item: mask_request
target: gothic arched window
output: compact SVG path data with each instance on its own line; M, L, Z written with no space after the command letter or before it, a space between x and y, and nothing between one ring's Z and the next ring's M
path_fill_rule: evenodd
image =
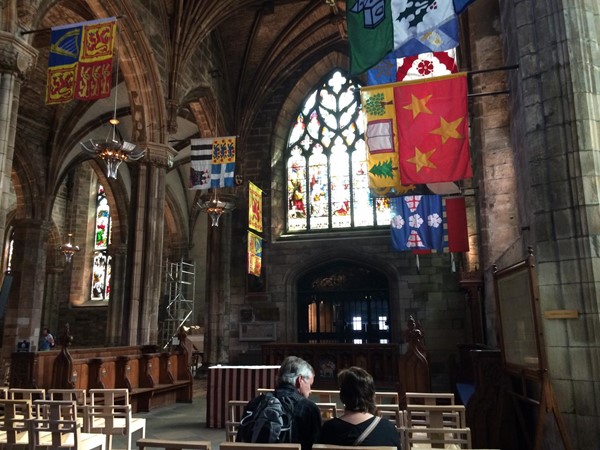
M390 220L389 200L384 198L371 198L368 185L367 151L364 139L364 115L361 109L358 93L360 85L348 77L340 70L334 70L306 99L291 128L287 145L287 179L288 185L287 232L349 229L358 227L389 226Z
M91 297L92 301L108 300L110 296L111 266L111 257L108 253L108 248L111 238L111 224L110 209L104 188L101 184L98 184L96 200L96 209L94 235L94 248L92 274Z

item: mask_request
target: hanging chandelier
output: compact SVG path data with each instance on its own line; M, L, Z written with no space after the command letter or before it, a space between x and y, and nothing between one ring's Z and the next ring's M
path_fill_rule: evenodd
M107 169L107 177L117 179L117 171L122 162L136 161L142 158L146 152L142 149L138 148L135 144L125 141L122 137L117 128L119 121L117 117L118 81L119 67L119 54L117 53L116 63L117 62L114 93L114 106L112 118L109 120L110 126L109 132L105 140L90 139L85 143L81 142L81 147L86 151L105 161Z
M67 242L61 245L60 250L63 254L65 257L65 261L69 264L72 260L72 258L75 253L80 251L80 247L71 243L72 233L68 233L68 235Z
M201 211L205 212L211 217L211 226L215 227L219 227L219 220L222 215L234 209L235 207L235 196L232 194L217 194L218 189L213 189L210 195L206 194L200 198L197 204Z
M100 140L90 139L85 143L81 142L81 145L84 150L100 158L105 161L107 169L107 177L116 179L119 166L123 162L132 161L136 161L144 156L145 152L134 144L126 141L122 139L117 129L117 125L119 121L116 117L116 106L113 118L109 121L111 125L108 136L105 140Z

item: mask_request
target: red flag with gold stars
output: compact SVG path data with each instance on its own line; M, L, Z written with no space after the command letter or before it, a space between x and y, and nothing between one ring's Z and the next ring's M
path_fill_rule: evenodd
M472 177L472 172L469 151L466 73L459 73L430 79L410 81L396 84L394 88L394 101L399 139L400 175L403 183L422 184L426 183L455 181Z

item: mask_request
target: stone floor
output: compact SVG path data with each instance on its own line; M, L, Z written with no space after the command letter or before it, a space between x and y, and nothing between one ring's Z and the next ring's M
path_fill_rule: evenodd
M204 440L211 441L213 450L217 450L220 443L225 441L225 429L206 428L206 376L194 380L194 397L192 403L178 403L158 408L149 412L135 414L136 417L146 417L146 437L179 440ZM126 447L126 442L124 438L118 437L113 440L113 449L122 449ZM139 433L134 436L134 441L140 437Z

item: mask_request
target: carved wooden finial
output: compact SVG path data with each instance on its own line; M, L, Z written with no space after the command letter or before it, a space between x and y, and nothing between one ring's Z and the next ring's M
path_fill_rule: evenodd
M73 340L73 337L70 332L70 327L69 323L65 323L64 327L63 328L60 332L57 338L57 341L60 346L64 347L68 347L72 344Z

